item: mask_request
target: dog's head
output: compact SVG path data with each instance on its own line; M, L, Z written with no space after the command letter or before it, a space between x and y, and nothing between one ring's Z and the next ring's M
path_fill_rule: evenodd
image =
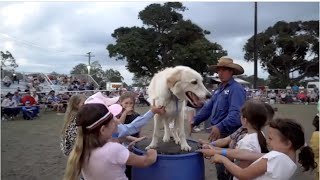
M201 107L203 104L205 99L211 97L211 93L206 89L203 83L203 79L199 73L192 69L188 67L182 66L177 66L172 69L172 71L168 74L167 79L167 85L172 93L179 99L184 100L188 100L192 106L197 107Z

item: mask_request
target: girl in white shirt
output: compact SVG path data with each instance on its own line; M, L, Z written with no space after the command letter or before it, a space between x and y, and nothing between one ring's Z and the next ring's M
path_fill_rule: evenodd
M65 173L64 180L78 180L81 172L84 179L89 180L127 180L125 173L125 165L129 165L141 167L146 167L156 162L157 154L156 150L151 149L147 151L145 155L139 156L132 153L122 145L111 141L113 133L117 132L117 124L113 117L112 108L108 108L106 105L98 103L94 103L90 104L86 104L81 107L76 117L77 135L75 144L69 156Z
M262 133L262 129L265 125L267 121L268 117L266 116L268 115L267 111L263 102L252 100L250 100L245 102L241 109L241 119L242 127L246 129L248 131L247 132L242 139L238 142L237 141L236 149L245 149L252 152L261 153L266 153L268 152L266 140L263 134ZM253 161L249 161L237 160L236 158L235 162L239 167L244 168L249 166L252 162ZM233 178L236 179L238 178Z
M278 118L269 123L268 134L268 145L272 151L266 154L256 153L250 152L246 150L236 149L220 149L212 147L209 149L198 150L206 156L212 156L211 161L215 163L223 163L227 170L236 177L240 179L272 180L274 179L279 180L289 180L296 170L296 151L300 150L298 157L298 162L301 163L305 170L314 169L317 165L314 160L314 154L312 150L309 146L305 146L304 132L302 126L293 120L289 119L282 119ZM246 168L241 168L229 160L227 157L232 158L255 161L251 165Z

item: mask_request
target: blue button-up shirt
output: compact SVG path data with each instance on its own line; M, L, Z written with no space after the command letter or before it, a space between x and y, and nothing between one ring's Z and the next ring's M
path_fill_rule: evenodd
M209 101L202 107L194 118L194 125L198 125L210 117L211 125L215 125L219 129L222 136L227 136L231 134L241 126L240 113L240 107L244 104L246 97L245 91L241 84L237 83L232 77L225 86L219 85L218 89L215 90L213 95Z
M118 128L117 133L115 133L114 132L113 137L123 137L131 135L136 133L140 131L142 127L148 123L152 118L154 115L154 113L150 110L143 115L144 116L139 116L132 121L131 123L127 124L120 124L116 127Z

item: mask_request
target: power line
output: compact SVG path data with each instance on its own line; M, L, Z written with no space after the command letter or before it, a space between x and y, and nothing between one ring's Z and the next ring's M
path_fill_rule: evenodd
M60 51L56 50L54 51L35 44L35 43L19 39L15 37L8 35L9 34L0 33L3 37L2 39L13 40L13 41L21 44L25 46L25 47L29 47L36 48L41 50L46 51L46 53L58 54L59 53L68 53L65 51ZM82 57L85 55L77 54L67 54L70 56L82 56Z

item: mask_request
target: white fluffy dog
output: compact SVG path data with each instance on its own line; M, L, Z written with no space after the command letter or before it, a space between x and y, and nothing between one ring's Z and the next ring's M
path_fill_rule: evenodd
M161 122L164 124L164 132L163 141L168 142L171 136L170 133L172 133L175 143L181 145L181 150L190 151L191 147L187 144L184 125L184 108L186 104L186 101L189 101L192 106L197 107L202 105L205 99L211 96L210 92L207 90L203 84L203 79L199 73L192 69L188 67L182 66L178 66L171 68L167 68L155 74L151 81L148 89L149 99L150 103L155 100L155 106L165 106L166 113L161 115L156 114L154 118L154 128L152 140L149 146L146 147L146 149L153 148L157 147L160 136ZM174 122L173 131L170 131L169 126L170 122Z

